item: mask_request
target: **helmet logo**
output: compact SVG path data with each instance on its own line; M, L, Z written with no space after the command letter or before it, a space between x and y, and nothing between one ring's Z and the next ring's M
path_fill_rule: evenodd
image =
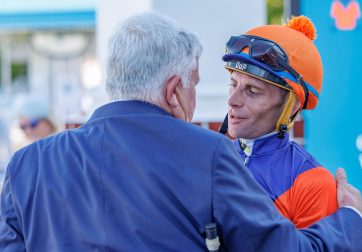
M238 61L237 60L235 64L232 63L234 62L227 62L226 64L227 66L235 68L243 71L247 69L248 65L246 63L242 63Z
M246 69L247 68L247 64L239 62L236 62L236 68L242 70L242 71Z

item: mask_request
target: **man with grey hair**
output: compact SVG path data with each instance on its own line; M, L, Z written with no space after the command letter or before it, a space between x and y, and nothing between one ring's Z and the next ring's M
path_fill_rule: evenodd
M215 221L219 226L222 247L229 251L349 251L362 246L361 235L362 219L352 209L344 208L308 229L297 231L291 222L279 215L269 198L257 184L245 167L241 166L232 143L226 137L188 123L192 118L195 106L195 87L199 80L198 61L202 48L196 36L176 24L170 19L156 13L146 13L129 18L116 32L110 41L107 71L107 91L114 101L97 109L88 122L78 129L70 130L39 141L17 152L9 164L1 199L0 246L3 251L191 251L205 251L205 225ZM362 197L348 185L340 170L338 182L343 190L340 201L345 205L362 209Z

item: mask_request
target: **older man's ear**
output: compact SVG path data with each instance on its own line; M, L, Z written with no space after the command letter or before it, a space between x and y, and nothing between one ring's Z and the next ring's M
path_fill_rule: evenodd
M172 115L177 118L182 120L186 120L186 114L184 108L182 107L185 102L188 102L183 100L185 98L181 95L182 91L182 86L181 77L176 75L169 78L165 86L166 97L166 101Z

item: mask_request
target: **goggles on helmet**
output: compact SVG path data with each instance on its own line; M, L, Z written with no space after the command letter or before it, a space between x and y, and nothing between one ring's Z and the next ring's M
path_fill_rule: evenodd
M242 35L240 36L232 36L226 45L226 54L238 54L243 51L244 48L249 48L249 56L262 62L268 66L275 71L283 71L286 69L280 65L277 61L278 56L282 58L286 62L288 62L288 57L286 53L275 43L266 39L254 36L248 35Z
M230 55L246 55L242 52L245 48L249 48L247 56L267 66L273 72L277 72L286 71L290 73L299 84L303 87L305 98L304 103L302 109L306 108L308 100L309 92L307 86L304 81L301 75L289 65L288 56L280 46L274 42L260 37L249 35L242 35L238 36L232 36L226 45L226 54L223 58L227 60L238 60L238 58L228 59Z

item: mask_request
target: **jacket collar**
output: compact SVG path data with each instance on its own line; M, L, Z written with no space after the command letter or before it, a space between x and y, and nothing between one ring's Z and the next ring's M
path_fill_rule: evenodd
M146 102L135 100L129 100L127 101L114 101L106 104L96 109L92 116L90 117L89 122L95 120L102 118L113 117L124 115L147 114L157 114L161 115L172 116L163 109L153 104Z
M243 142L247 144L251 142L252 140L251 151L251 155L260 155L267 154L274 151L281 149L285 147L290 144L289 137L289 133L287 132L284 137L285 138L279 138L277 133L265 135L255 139L243 141ZM235 144L239 152L244 153L244 152L240 145L241 139L236 139Z

